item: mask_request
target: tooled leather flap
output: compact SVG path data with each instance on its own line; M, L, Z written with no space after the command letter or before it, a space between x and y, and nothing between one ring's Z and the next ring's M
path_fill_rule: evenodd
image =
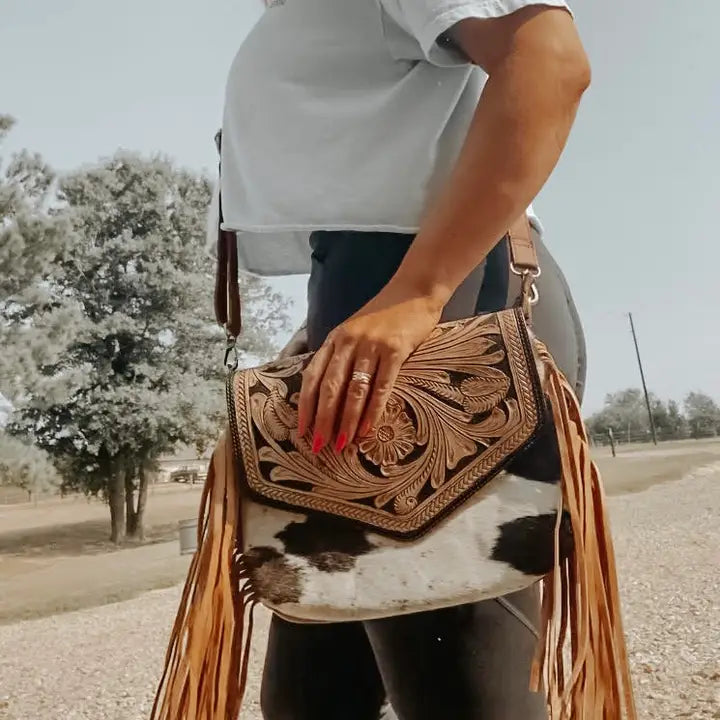
M419 537L492 478L516 454L531 441L541 422L542 393L525 323L519 310L506 311L439 325L404 364L382 420L371 437L360 439L340 454L328 447L315 456L306 437L297 437L297 404L302 369L310 359L309 355L277 361L258 368L237 371L228 379L228 405L234 448L242 469L239 481L252 498L267 505L333 515L351 520L382 534L398 538Z

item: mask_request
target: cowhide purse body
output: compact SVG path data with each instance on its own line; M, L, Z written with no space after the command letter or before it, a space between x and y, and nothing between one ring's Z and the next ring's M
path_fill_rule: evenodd
M546 693L550 719L618 720L635 716L621 617L613 551L599 475L590 458L587 438L574 392L528 325L538 267L525 218L508 233L514 270L522 277L522 293L518 308L440 325L404 364L381 422L372 434L337 454L330 448L313 454L308 439L297 434L297 403L302 371L311 355L284 358L257 368L229 371L227 382L228 428L213 455L200 514L198 544L173 632L152 717L164 720L217 720L237 717L245 687L253 606L259 603L292 622L329 622L378 618L462 604L504 595L542 580L543 621L531 686ZM235 237L219 232L217 303L219 320L229 331L229 355L240 328Z

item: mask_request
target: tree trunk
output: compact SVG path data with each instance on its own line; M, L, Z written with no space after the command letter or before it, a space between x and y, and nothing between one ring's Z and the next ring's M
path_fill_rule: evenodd
M134 485L134 467L128 467L125 472L125 494L126 516L126 535L134 538L136 530L136 515L134 497L135 486Z
M111 534L110 541L116 544L121 544L124 540L126 528L125 503L125 485L123 473L116 472L109 477L108 496L111 518Z
M137 504L134 513L133 530L133 534L136 539L140 541L144 541L144 514L147 502L148 490L148 475L145 470L141 465L139 472L137 495Z

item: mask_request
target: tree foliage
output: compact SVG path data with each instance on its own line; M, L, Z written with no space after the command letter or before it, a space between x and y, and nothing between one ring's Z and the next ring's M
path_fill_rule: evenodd
M61 479L48 454L38 448L0 430L0 486L11 486L18 487L27 491L29 496L57 488L61 483Z
M0 156L0 348L0 393L14 403L27 387L42 383L42 373L38 371L45 363L57 361L60 352L73 335L78 313L76 307L57 292L56 281L60 279L61 267L57 261L69 251L73 238L70 224L53 203L56 176L39 156L23 150L6 162ZM12 117L0 115L0 146L13 125Z
M212 190L207 179L177 168L167 160L120 153L100 164L65 177L55 186L53 176L40 161L19 163L28 170L20 179L18 170L8 173L3 231L0 267L14 268L15 277L3 287L2 329L15 348L4 372L9 381L1 387L14 406L7 431L51 455L67 487L102 496L110 502L113 540L120 541L126 529L141 536L148 477L159 457L181 443L203 448L216 435L224 413L222 357L223 337L212 316L213 261L204 251L206 214ZM241 279L245 320L240 357L267 358L275 349L271 338L287 324L283 303L259 278L245 277ZM57 187L50 203L47 196Z
M658 439L665 440L712 437L720 434L720 409L713 399L704 393L692 392L684 399L684 414L675 400L664 402L652 393L649 394L651 412ZM602 410L588 418L587 423L590 432L597 440L604 441L610 428L618 441L645 441L651 438L650 422L644 396L640 389L630 388L606 396L605 404Z
M720 408L714 400L709 396L703 393L697 392L690 392L685 399L684 405L691 436L694 438L699 438L712 437L720 433Z

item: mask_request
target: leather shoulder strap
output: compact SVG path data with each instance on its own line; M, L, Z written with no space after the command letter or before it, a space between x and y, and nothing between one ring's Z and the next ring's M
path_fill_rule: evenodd
M514 271L527 271L536 274L540 271L537 253L533 240L531 229L527 216L524 212L511 226L507 234L510 251L510 258Z
M236 340L240 335L242 328L241 303L239 291L237 239L235 233L223 229L222 193L218 190L217 260L215 283L214 302L216 320L219 325L224 328L229 340ZM219 153L221 148L221 130L216 135L216 143ZM220 184L220 171L217 178Z

